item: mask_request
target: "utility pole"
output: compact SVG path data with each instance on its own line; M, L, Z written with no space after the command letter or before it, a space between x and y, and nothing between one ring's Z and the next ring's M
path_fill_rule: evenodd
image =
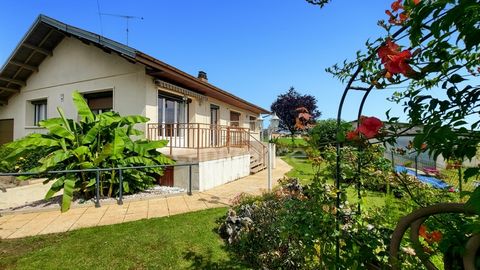
M126 15L117 14L105 13L99 13L100 16L110 16L114 17L121 18L125 19L126 23L126 45L130 44L129 43L129 23L130 19L135 19L142 20L145 18L141 17Z

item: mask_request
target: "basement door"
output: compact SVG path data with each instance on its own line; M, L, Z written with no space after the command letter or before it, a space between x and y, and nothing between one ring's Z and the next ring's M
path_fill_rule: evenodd
M13 134L14 120L12 119L1 119L0 122L0 145L13 141Z

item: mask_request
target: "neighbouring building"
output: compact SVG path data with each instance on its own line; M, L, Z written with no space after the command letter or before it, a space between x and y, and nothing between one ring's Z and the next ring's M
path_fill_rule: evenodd
M178 163L199 162L193 171L193 189L204 190L240 178L265 167L265 147L260 141L261 128L257 119L268 111L217 87L208 82L206 73L202 71L195 77L135 49L104 37L58 21L41 14L17 46L0 71L0 144L20 138L28 134L47 132L37 125L41 120L58 116L56 107L62 107L69 118L76 118L77 114L71 98L71 93L76 90L83 94L91 109L96 113L112 110L124 115L143 115L151 120L145 125L138 125L139 129L144 130L146 138L153 140L165 139L169 140L168 146L160 151L173 157ZM165 177L167 185L186 186L188 168L176 168Z

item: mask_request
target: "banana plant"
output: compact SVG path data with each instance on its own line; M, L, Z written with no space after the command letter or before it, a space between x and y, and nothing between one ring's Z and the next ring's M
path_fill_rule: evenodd
M166 146L168 141L164 140L156 141L150 141L143 139L132 140L144 133L135 128L136 124L146 123L149 119L140 115L122 116L115 112L107 112L99 114L94 114L81 94L77 90L73 94L73 100L78 112L78 121L66 118L62 108L57 108L60 117L41 121L39 125L48 130L48 134L32 134L10 143L6 147L10 150L3 162L13 163L27 153L42 148L46 148L49 154L39 160L39 166L32 168L29 172L42 174L52 170L72 170L102 168L128 167L140 165L166 165L175 163L170 159L156 150ZM44 199L49 199L63 188L63 194L61 208L62 212L68 211L75 193L87 199L92 198L97 174L89 172L80 172L78 173L52 174L44 174L47 178L44 183L54 181ZM155 177L163 174L163 170L159 167L146 169L128 169L123 171L123 188L126 194L140 191L152 186L155 181ZM102 172L100 184L101 195L114 196L120 187L116 170Z

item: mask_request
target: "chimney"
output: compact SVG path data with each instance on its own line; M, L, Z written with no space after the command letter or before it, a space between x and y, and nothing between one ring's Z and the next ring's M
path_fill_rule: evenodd
M203 81L206 82L208 82L207 73L203 71L199 71L198 74L198 78Z

